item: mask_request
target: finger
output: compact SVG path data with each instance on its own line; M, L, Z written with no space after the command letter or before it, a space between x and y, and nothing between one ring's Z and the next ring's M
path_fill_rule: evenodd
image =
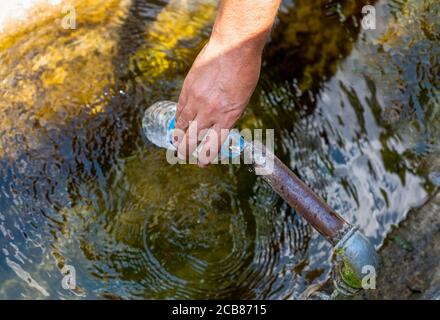
M197 122L195 121L191 121L187 130L186 130L181 142L178 146L177 149L178 153L178 157L183 160L188 160L190 157L191 153L189 149L189 144L191 139L192 141L197 133Z
M184 86L180 94L177 105L176 112L176 119L179 118L183 110L187 104L187 99L188 95L185 86Z
M190 124L188 129L185 133L185 135L183 138L183 143L180 144L178 148L178 152L181 158L185 158L188 159L193 153L196 149L199 143L207 133L207 129L211 126L211 123L207 121L204 117L198 114L194 120Z
M191 121L194 120L195 116L196 116L195 109L191 107L188 105L186 105L181 112L178 118L176 117L175 129L173 135L173 143L177 148L184 140L184 136L188 128Z
M228 136L228 130L222 130L222 126L217 123L212 126L209 130L198 153L198 163L200 167L205 167L214 161L218 156L221 148L223 144L226 140Z

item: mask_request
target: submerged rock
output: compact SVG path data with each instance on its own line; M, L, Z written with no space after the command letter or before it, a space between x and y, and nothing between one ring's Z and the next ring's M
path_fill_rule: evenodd
M403 221L388 237L380 253L382 265L377 282L377 290L372 290L364 292L364 297L371 299L434 299L438 298L439 291L438 284L440 280L440 220L438 215L440 210L440 194L438 191L435 196L428 201L425 205L420 208L410 212L407 220Z
M13 29L0 34L0 143L0 157L6 156L13 157L14 149L34 148L38 146L40 133L64 124L84 110L91 111L105 103L105 89L114 84L113 59L116 54L119 39L118 29L126 14L129 1L111 0L100 0L92 1L76 0L71 3L76 12L76 29L63 29L62 20L66 15L63 11L63 4L36 9L36 14L30 14L32 18L28 23L15 25ZM21 136L25 142L17 145L15 140L16 136Z

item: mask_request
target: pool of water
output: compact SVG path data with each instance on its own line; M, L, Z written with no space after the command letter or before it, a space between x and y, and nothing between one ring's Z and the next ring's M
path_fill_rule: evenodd
M245 165L213 166L203 170L191 165L169 166L164 152L142 138L141 119L145 108L161 99L176 100L185 75L198 51L208 39L217 1L199 0L79 0L74 1L77 29L62 29L62 4L39 8L30 19L0 32L0 298L149 298L225 298L288 299L300 297L308 288L328 279L331 271L331 247ZM378 248L392 228L405 218L410 209L424 204L440 185L439 71L440 7L437 1L376 1L377 30L362 30L362 1L297 1L284 1L274 32L265 52L261 80L247 110L237 126L241 128L275 128L275 153L350 223L357 224ZM64 275L75 268L76 289L65 289L62 285Z

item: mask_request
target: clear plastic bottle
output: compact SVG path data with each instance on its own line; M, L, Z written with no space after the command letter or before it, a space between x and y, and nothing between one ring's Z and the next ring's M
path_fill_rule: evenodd
M142 122L143 131L147 139L159 147L170 149L176 149L172 143L172 136L175 126L175 116L177 105L175 102L169 101L158 101L146 110ZM240 155L245 146L245 140L239 134L238 130L235 129L230 131L228 138L225 142L221 149L221 157L227 157L234 158Z
M169 101L159 101L154 104L146 110L142 122L143 131L147 139L154 144L162 148L174 148L172 141L172 133L174 129L176 108L176 103Z

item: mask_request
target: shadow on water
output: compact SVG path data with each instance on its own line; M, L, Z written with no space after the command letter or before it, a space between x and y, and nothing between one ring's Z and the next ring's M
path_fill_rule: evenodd
M215 1L133 1L127 8L121 1L109 1L106 13L92 13L101 3L97 0L96 7L82 8L77 33L53 30L50 24L36 27L26 40L21 39L0 52L5 66L0 72L2 77L15 66L15 71L4 77L0 102L1 122L0 171L2 175L0 190L0 298L32 297L145 298L297 298L308 286L327 280L330 270L330 247L265 184L244 166L212 166L204 171L191 166L168 166L164 151L156 148L142 138L140 120L145 107L160 99L177 99L182 82L196 54L207 40L215 13ZM424 1L429 8L412 4L377 3L384 14L384 31L372 35L360 28L362 2L351 1L285 2L271 41L265 52L262 78L250 105L239 124L243 128L275 128L276 153L308 184L349 221L358 224L378 247L392 226L400 222L411 208L425 202L434 190L438 147L438 71L438 24L428 12L439 12L434 2ZM61 289L64 265L75 266L78 287L74 290ZM35 38L47 31L47 43ZM420 140L428 146L424 152L418 152ZM397 82L400 92L409 94L395 95ZM414 83L418 84L422 91L414 91ZM400 67L407 67L407 73L400 73ZM47 54L46 62L37 59Z

